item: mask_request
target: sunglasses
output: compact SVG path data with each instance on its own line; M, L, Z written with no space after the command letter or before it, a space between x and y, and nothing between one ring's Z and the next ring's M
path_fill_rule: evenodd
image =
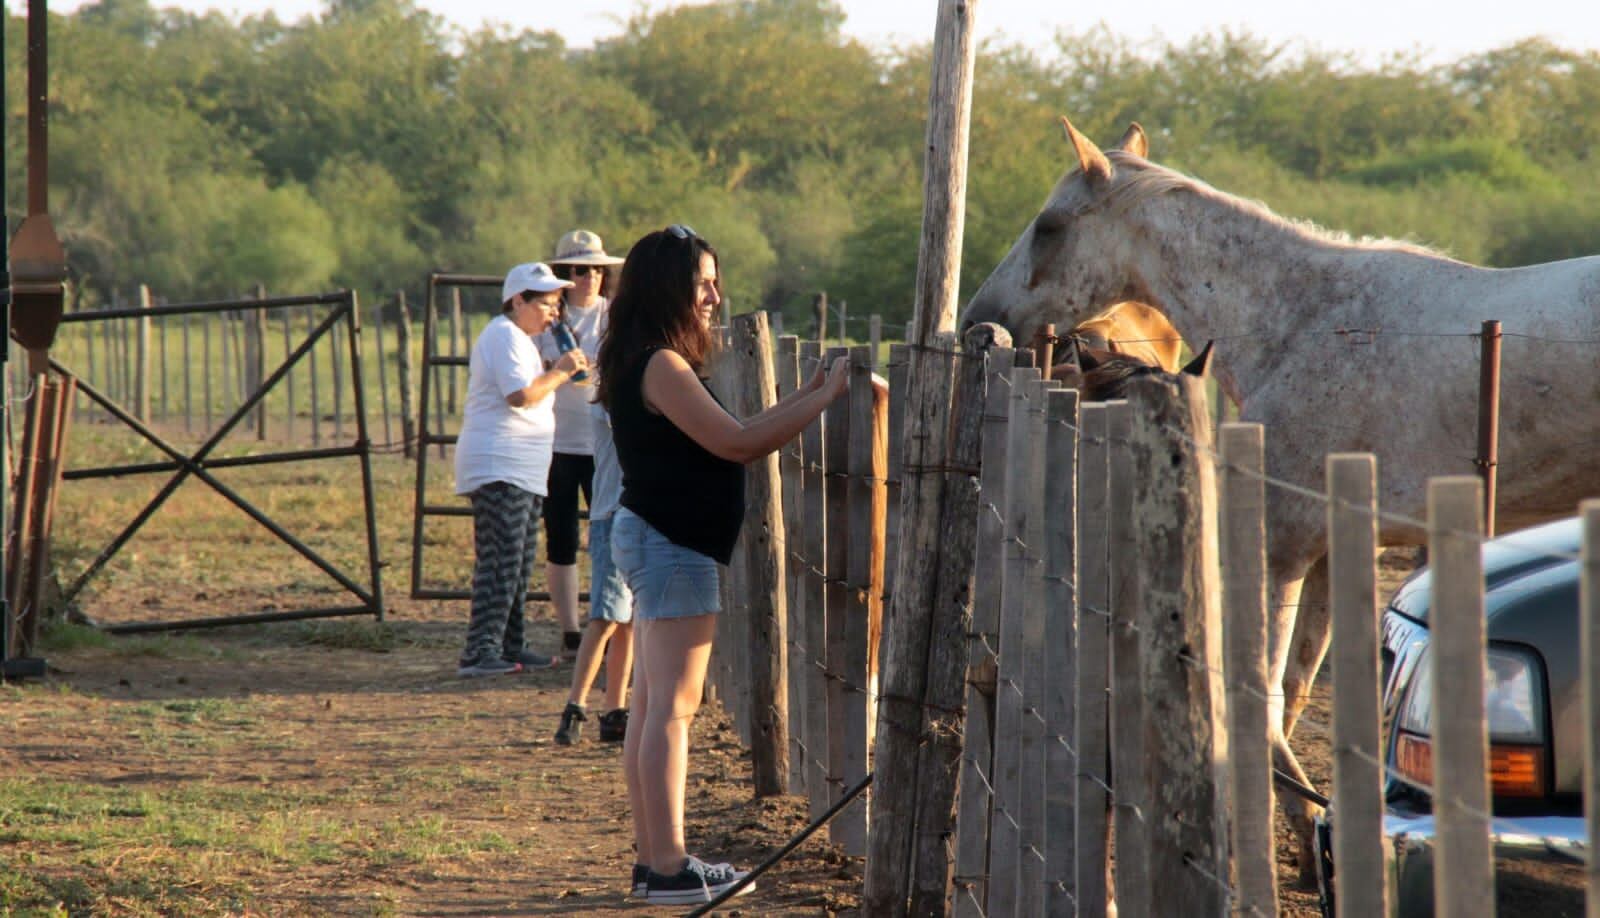
M675 238L681 240L692 238L697 238L698 234L690 227L684 224L679 224L675 223L667 227L665 231L669 233Z
M580 265L568 265L568 273L573 277L580 277L587 276L591 274L600 275L604 275L604 267L595 265Z

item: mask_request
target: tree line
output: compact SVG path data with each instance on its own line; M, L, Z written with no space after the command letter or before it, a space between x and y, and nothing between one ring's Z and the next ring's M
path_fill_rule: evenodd
M405 0L333 0L320 15L293 22L156 8L147 0L102 0L51 19L51 203L81 307L125 301L141 282L173 301L245 295L259 283L280 294L352 287L368 298L419 286L428 269L490 273L549 254L561 232L581 225L601 233L613 251L666 222L688 222L720 248L733 310L783 308L798 322L818 289L893 323L910 317L922 199L921 176L930 46L868 46L843 33L844 12L831 0L731 0L635 14L616 37L574 50L555 32L459 29ZM1402 54L1368 65L1349 53L1308 49L1225 30L1182 43L1137 42L1094 28L1058 34L1047 52L994 41L979 50L973 111L962 296L970 294L1015 239L1069 163L1059 115L1105 144L1136 119L1151 133L1153 158L1284 213L1355 234L1410 238L1472 262L1509 266L1600 252L1600 189L1593 180L1600 133L1600 55L1530 39L1441 64ZM6 14L6 213L12 228L25 212L25 21Z

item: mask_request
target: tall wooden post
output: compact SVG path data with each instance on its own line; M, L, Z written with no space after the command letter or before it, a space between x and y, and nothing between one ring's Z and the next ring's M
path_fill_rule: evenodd
M396 293L397 314L396 318L398 373L398 393L404 457L414 458L413 450L417 447L417 417L414 411L413 398L411 323L404 291L399 289ZM315 430L315 418L313 418L313 430Z
M914 814L928 811L923 802L949 799L950 819L954 819L955 775L919 775L922 715L920 701L928 690L923 677L896 673L893 659L909 660L912 669L930 640L934 599L930 578L919 577L929 560L939 557L946 499L945 477L940 470L948 458L951 362L935 351L954 350L953 330L956 310L965 202L967 153L975 48L975 0L940 0L936 25L924 172L924 209L918 262L905 472L902 499L900 558L886 644L890 665L882 675L886 687L877 734L876 785L910 788L912 795L886 807L881 793L869 847L864 906L871 915L907 915L911 891L922 887L923 879L913 876L913 864L945 864L939 878L948 886L950 854L945 837L917 826ZM947 892L931 914L943 914ZM915 688L911 694L899 695L896 688ZM919 908L931 907L919 897Z
M805 707L802 677L804 656L800 648L803 644L804 612L801 565L802 531L800 520L803 495L801 446L803 434L781 448L779 456L782 490L784 583L787 618L785 637L785 657L789 734L789 793L803 795L806 789L805 752L802 730ZM780 336L777 340L777 355L775 366L779 399L795 392L802 381L799 375L799 342L795 336ZM773 312L770 317L777 320L782 313Z
M815 338L819 344L826 346L827 330L828 299L826 291L819 291L813 300Z
M148 314L143 314L136 321L135 412L136 417L143 423L148 424L150 420L151 336L151 326ZM148 310L152 304L149 288L141 283L138 288L138 305L141 310Z
M1434 888L1437 915L1492 915L1495 900L1489 814L1488 744L1485 717L1485 620L1481 544L1482 520L1482 484L1476 477L1453 476L1430 479L1428 486L1429 555L1433 576L1433 604L1430 615L1432 700L1431 721L1435 728L1433 759L1436 838Z
M1225 796L1218 767L1228 760L1228 737L1223 725L1223 693L1214 468L1210 457L1212 434L1200 378L1184 375L1172 379L1142 378L1133 382L1129 392L1135 420L1129 444L1135 482L1131 515L1139 540L1139 563L1144 574L1137 623L1144 646L1139 659L1146 731L1144 754L1149 877L1152 883L1146 898L1151 916L1224 915L1228 904L1228 858ZM1121 867L1122 839L1118 836L1118 863ZM1119 789L1123 775L1114 774Z
M753 780L757 797L785 794L789 775L786 622L785 569L781 546L784 521L780 505L781 490L777 454L770 454L746 466L746 514L741 536L749 627L747 653L750 667L750 725ZM777 381L765 313L759 310L735 317L732 327L732 351L739 368L734 381L738 389L737 412L747 418L773 406Z

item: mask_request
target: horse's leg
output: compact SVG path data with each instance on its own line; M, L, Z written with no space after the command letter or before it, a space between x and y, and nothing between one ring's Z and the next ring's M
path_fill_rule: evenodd
M1269 595L1269 690L1274 693L1269 702L1269 739L1272 746L1274 766L1293 779L1309 787L1310 782L1289 746L1285 729L1287 707L1285 696L1277 694L1283 686L1292 644L1303 582L1302 578L1285 576L1274 570ZM1321 808L1298 795L1275 788L1282 810L1296 839L1298 882L1304 889L1315 885L1315 861L1312 844L1315 820Z
M1313 685L1330 645L1331 628L1327 558L1325 554L1314 563L1303 581L1282 683L1284 698L1283 731L1286 738L1292 736L1297 721L1309 703Z

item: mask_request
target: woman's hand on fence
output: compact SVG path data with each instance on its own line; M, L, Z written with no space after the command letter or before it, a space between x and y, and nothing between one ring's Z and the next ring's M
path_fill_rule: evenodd
M824 386L827 393L827 400L830 402L846 391L848 387L850 367L849 358L845 356L839 356L833 362L829 369Z

